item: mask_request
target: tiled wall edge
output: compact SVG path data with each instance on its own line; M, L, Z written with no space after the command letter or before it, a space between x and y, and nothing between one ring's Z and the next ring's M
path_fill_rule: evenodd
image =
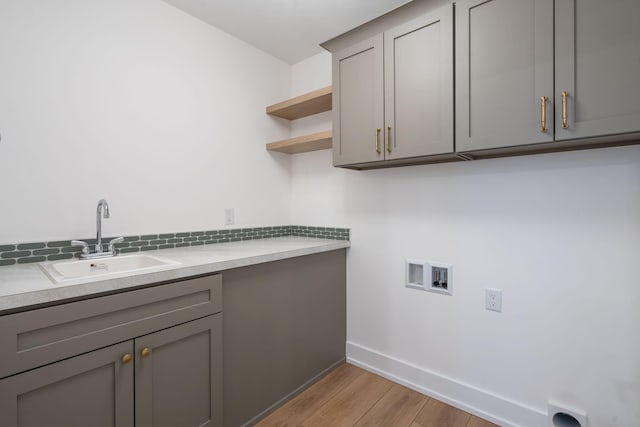
M143 235L125 236L125 241L116 245L120 253L128 253L221 243L288 236L295 236L319 238L335 240L349 240L351 230L347 228L287 225L279 226L230 229L188 232L167 233ZM23 243L0 245L0 266L69 259L80 256L81 248L76 246L71 246L71 240L49 242ZM109 242L113 237L102 239L106 251ZM96 239L81 239L92 245L96 245Z

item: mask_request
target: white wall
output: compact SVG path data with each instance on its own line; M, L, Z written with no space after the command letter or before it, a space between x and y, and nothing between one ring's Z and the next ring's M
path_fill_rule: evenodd
M411 386L507 425L545 426L546 402L550 398L587 410L591 427L636 426L640 417L640 219L640 146L367 171L351 171L331 167L331 150L294 155L292 169L292 223L352 227L351 247L348 258L348 357ZM454 296L450 297L404 288L404 259L417 258L451 263L454 267ZM303 81L307 80L317 87L330 83L330 61L327 53L293 66L294 89L310 90ZM503 313L484 310L484 291L488 286L503 289Z
M0 4L0 174L3 180L0 195L0 244L91 236L95 231L95 209L98 198L107 198L113 217L103 224L106 236L224 228L224 207L236 208L236 226L288 225L290 208L290 159L265 152L264 143L289 137L289 124L266 116L264 106L288 97L290 86L290 66L158 0L30 0L3 0Z
M294 64L291 68L291 85L290 96L296 96L327 86L331 85L331 74L327 74L326 70L331 68L331 55L327 52L323 52L297 64ZM325 131L331 129L331 111L329 111L300 119L291 121L291 128L292 136L297 136L317 132ZM295 158L298 156L291 156Z

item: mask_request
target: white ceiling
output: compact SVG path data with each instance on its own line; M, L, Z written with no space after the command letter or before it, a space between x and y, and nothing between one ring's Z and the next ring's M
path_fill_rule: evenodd
M319 44L389 11L408 1L406 0L163 0L168 3L287 62L293 64L322 51Z

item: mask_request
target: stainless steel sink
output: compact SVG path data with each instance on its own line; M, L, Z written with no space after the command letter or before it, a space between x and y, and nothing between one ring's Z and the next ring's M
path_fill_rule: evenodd
M179 263L169 260L145 254L136 254L137 255L114 256L116 257L88 260L77 260L61 262L51 262L41 263L40 266L47 275L56 283L61 283L72 280L79 279L94 278L98 276L106 276L124 273L138 274L140 272L148 272L166 269Z

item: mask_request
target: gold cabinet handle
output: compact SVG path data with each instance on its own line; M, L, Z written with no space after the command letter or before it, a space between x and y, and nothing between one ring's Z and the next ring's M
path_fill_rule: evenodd
M379 144L379 136L381 129L379 128L376 129L375 143L375 147L376 153L380 154L381 152Z
M385 139L385 143L386 149L388 153L391 153L390 137L390 133L391 127L389 126L386 127Z
M568 125L568 119L567 104L568 92L564 90L561 94L562 100L562 128L566 130L569 126Z
M546 109L547 97L542 95L541 100L541 132L545 133L546 131L547 133L546 118Z
M150 355L151 355L152 351L150 348L144 348L143 350L142 348L141 355L142 357L146 357Z
M131 354L127 353L121 357L121 360L122 364L128 364L133 358Z

